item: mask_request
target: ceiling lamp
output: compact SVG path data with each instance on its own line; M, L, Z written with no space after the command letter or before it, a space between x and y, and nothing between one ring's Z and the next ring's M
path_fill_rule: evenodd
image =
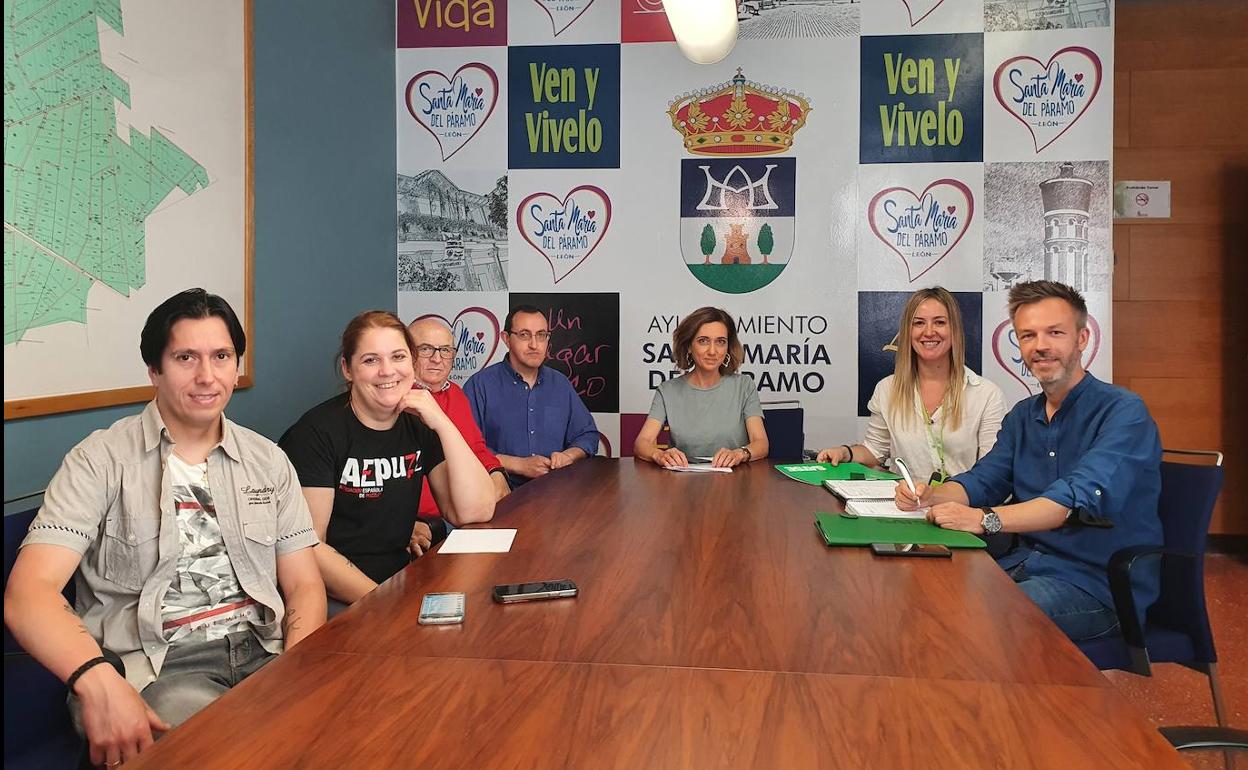
M737 42L738 32L737 3L733 0L664 0L665 12L679 48L686 58L697 64L713 64L727 56Z

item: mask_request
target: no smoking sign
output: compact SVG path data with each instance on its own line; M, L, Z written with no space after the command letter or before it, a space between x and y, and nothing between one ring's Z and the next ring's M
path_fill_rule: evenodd
M1122 181L1115 184L1114 207L1115 218L1170 218L1170 181L1147 182L1135 181Z

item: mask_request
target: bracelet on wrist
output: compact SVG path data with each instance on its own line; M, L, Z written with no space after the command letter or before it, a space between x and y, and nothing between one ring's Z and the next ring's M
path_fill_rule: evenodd
M848 454L847 461L852 462L854 457L852 445L844 444L842 446L846 449Z
M76 683L82 675L92 668L100 664L105 664L109 662L104 656L98 656L87 661L77 668L69 677L66 681L67 689L72 692Z

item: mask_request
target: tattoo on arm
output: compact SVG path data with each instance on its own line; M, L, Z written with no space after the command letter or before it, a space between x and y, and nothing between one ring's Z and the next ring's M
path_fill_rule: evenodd
M77 624L78 630L82 635L92 636L85 625L77 615L73 608L69 604L67 600L62 599L62 606L64 610L78 621Z
M360 576L367 578L367 575L347 557L336 549L326 543L323 542L316 547L324 547L329 552L341 558L348 567Z
M296 608L291 607L287 609L283 622L283 633L284 637L288 637L289 635L297 630L301 619L298 615Z
M367 578L367 575L352 561L347 557L339 552L335 551L343 560L348 566L350 570L354 571L358 576Z

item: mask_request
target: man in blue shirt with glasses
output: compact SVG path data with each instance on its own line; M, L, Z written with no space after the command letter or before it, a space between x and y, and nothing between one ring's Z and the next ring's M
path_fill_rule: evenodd
M594 419L566 376L545 365L551 335L547 318L538 307L523 305L512 309L504 321L503 341L509 351L504 360L488 367L469 378L464 387L475 418L490 449L504 466L513 487L597 453L599 436Z
M997 560L1021 588L1070 638L1078 641L1115 633L1118 626L1105 568L1112 554L1128 546L1158 546L1164 537L1157 511L1160 482L1161 449L1158 430L1142 400L1134 393L1096 379L1082 367L1082 354L1089 341L1086 302L1074 288L1048 280L1018 284L1010 290L1008 307L1025 365L1040 383L1043 393L1019 402L1004 419L995 447L968 471L937 487L917 486L918 498L904 485L898 485L897 504L904 509L929 506L928 519L942 527L976 533L1016 532L1018 544ZM1158 564L1133 572L1132 591L1138 612L1143 613L1160 592Z

